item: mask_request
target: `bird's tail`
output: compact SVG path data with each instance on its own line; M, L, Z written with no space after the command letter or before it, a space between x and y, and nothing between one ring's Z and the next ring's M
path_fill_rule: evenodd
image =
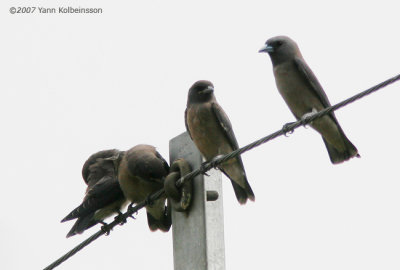
M344 143L346 147L344 151L340 151L328 142L323 137L323 140L327 148L330 159L333 164L337 164L341 163L350 159L350 158L357 157L359 158L360 156L357 149L345 135L343 133L342 137L344 141Z
M80 204L80 205L73 210L65 217L60 221L63 222L86 216L92 212L93 212L93 209L89 206L92 204L92 200L90 199L88 199Z
M171 214L171 208L169 205L167 206L164 205L165 201L165 199L159 199L151 206L146 206L147 217L148 221L148 225L151 231L153 231L160 230L164 232L168 232L170 228L172 223Z
M245 204L247 201L249 199L254 202L255 196L249 183L247 179L242 160L239 155L239 157L220 165L218 168L230 179L236 196L240 204Z
M245 184L245 188L242 187L232 180L231 181L236 197L240 204L245 204L249 198L251 201L255 201L255 196L246 178Z
M74 235L79 234L80 234L87 229L91 228L92 227L98 223L99 222L93 219L94 213L88 215L87 216L78 218L77 220L71 229L68 233L66 237L68 238Z

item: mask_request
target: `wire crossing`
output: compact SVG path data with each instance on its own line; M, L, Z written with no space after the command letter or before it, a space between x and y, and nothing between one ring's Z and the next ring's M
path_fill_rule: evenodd
M209 162L206 162L202 164L201 168L193 171L177 180L176 184L178 188L186 181L190 180L199 175L204 174L211 169L216 167L222 163L237 156L278 137L292 132L299 127L308 124L314 120L322 117L351 103L383 88L399 80L400 80L400 74L393 77L370 88L355 95L332 106L326 108L316 113L298 121L286 124L279 130L254 142L236 150L226 155L218 156ZM121 224L119 219L101 227L99 231L88 238L44 269L45 270L49 270L53 269L67 260L88 245L104 234L108 234L116 225ZM164 190L162 189L148 196L148 199L139 203L134 206L129 206L126 212L121 217L122 219L126 219L130 217L148 204L159 198L164 194Z

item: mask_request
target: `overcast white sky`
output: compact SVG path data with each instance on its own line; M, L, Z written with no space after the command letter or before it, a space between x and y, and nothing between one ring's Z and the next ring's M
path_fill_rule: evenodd
M82 201L85 186L80 174L83 163L92 153L111 148L126 150L139 143L153 144L167 160L169 140L185 130L184 114L188 89L196 80L207 79L213 81L217 99L231 119L240 146L245 145L280 128L294 118L276 89L269 56L256 52L269 37L285 34L297 41L304 57L317 76L333 104L400 73L400 47L398 1L247 1L240 4L233 1L202 1L196 4L183 1L29 1L31 6L48 7L101 7L104 14L9 14L10 6L26 6L27 1L6 0L0 3L0 59L1 179L0 256L2 269L42 269L96 231L98 227L70 239L64 238L73 223L60 223L61 219ZM398 131L400 87L398 82L337 112L337 116L346 134L359 150L362 157L334 167L330 162L323 141L314 130L301 128L287 138L282 137L243 155L243 161L257 201L241 207L236 201L230 182L223 177L224 198L226 269L400 269L400 179L398 154L400 147ZM145 213L141 212L136 220L116 229L107 237L102 237L56 269L173 269L171 233L149 232Z

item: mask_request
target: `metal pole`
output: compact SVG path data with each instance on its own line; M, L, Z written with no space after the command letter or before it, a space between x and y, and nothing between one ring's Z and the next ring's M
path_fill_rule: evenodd
M224 236L221 173L215 169L208 172L209 176L200 175L193 179L193 197L192 204L188 212L172 212L173 245L174 263L174 270L225 270ZM186 132L170 140L170 163L179 158L184 158L191 166L193 170L198 169L203 160L201 155L187 133Z

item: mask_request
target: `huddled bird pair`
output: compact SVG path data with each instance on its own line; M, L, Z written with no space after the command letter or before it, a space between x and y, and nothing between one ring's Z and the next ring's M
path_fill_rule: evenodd
M91 155L82 168L82 176L87 185L86 193L82 203L63 219L62 222L77 219L77 220L67 235L69 237L82 232L98 223L103 223L103 220L115 213L121 214L121 209L125 207L129 202L133 203L137 203L147 199L150 194L164 187L163 181L169 172L169 165L156 150L155 147L148 145L138 145L127 151L121 151L114 149L101 151ZM168 214L169 209L165 205L165 197L161 197L153 203L146 206L148 225L152 231L159 229L163 231L168 231L171 225L171 220Z
M136 203L145 199L152 193L163 187L163 181L169 171L169 167L167 163L152 145L138 145L128 151L108 150L99 152L91 156L85 163L82 170L83 177L88 186L82 204L65 217L62 221L78 219L66 237L80 233L98 223L102 223L104 219L114 213L120 213L121 208L129 202ZM294 115L299 120L331 105L323 89L314 74L304 60L296 43L286 36L278 36L268 40L259 52L267 52L270 56L273 66L273 70L278 90ZM216 100L214 93L214 86L210 81L198 81L189 89L187 105L185 113L185 124L190 137L208 162L217 156L227 154L239 148L238 144L228 117ZM356 148L345 135L333 112L313 121L310 125L320 133L326 146L331 162L337 164L359 155ZM254 201L255 196L248 182L241 157L239 156L225 162L218 167L231 181L236 196L240 204L246 203L248 199ZM168 231L171 224L169 209L165 204L166 197L162 197L151 205L146 206L149 227L153 231L159 229L163 231Z

